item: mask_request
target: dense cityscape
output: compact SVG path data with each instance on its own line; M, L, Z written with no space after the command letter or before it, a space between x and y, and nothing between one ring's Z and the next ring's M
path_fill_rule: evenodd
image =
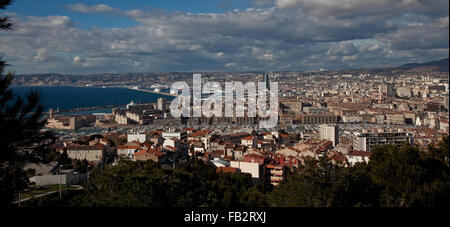
M162 221L189 224L277 224L310 218L339 220L322 210L313 210L311 216L305 211L279 209L287 207L343 208L356 207L448 207L450 187L449 146L449 108L448 1L319 1L303 0L197 1L190 3L174 0L176 7L168 3L136 0L132 3L77 0L63 3L50 0L42 2L42 11L33 9L37 2L0 0L0 206L10 208L58 208L47 215L63 217L65 223L70 220L88 220L59 208L123 207L158 208L143 211L133 210L131 214L120 213L126 220L141 216ZM340 218L366 217L358 212L375 214L357 209L345 212ZM113 211L98 219L118 220ZM391 209L389 216L398 215Z
M324 72L307 75L300 73L282 73L251 74L244 76L240 74L226 74L216 81L221 82L240 79L243 83L255 80L264 80L277 81L280 85L280 104L278 126L272 130L258 128L258 117L210 118L175 118L171 116L169 108L172 97L160 98L154 103L130 103L122 108L113 108L112 113L81 115L59 115L52 108L49 112L46 130L55 130L57 137L52 149L58 153L63 153L75 162L87 161L90 166L117 165L121 160L142 161L150 160L171 168L193 159L202 161L217 168L218 172L240 172L250 174L253 180L269 183L276 186L285 179L287 172L294 172L309 159L329 158L332 162L347 166L352 166L359 162L369 162L373 147L381 145L400 145L409 144L426 151L430 145L436 145L449 133L448 118L448 72L406 72L398 75L392 74L384 75L372 74L368 72L363 74L339 74ZM57 171L58 162L40 167L45 172L35 172L35 176L30 177L30 181L40 185L59 183L53 174ZM87 179L82 173L73 174L75 169L64 169L69 173L62 176L65 184L80 184ZM168 88L171 84L161 83L154 87ZM134 83L130 89L139 89L139 83ZM210 80L218 78L212 75L206 78ZM154 92L156 88L144 88ZM94 84L91 86L104 86L101 84ZM25 170L34 168L28 165Z

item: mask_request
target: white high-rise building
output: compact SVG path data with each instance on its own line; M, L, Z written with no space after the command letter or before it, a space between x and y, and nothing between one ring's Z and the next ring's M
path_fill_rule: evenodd
M394 85L392 84L382 84L380 85L379 86L379 93L380 95L384 95L390 97L395 97Z
M320 138L323 139L328 140L332 142L334 147L336 147L337 144L339 144L339 129L338 125L330 124L322 124L324 125L320 125Z
M163 98L158 98L157 101L157 106L158 110L162 111L166 111L166 100Z

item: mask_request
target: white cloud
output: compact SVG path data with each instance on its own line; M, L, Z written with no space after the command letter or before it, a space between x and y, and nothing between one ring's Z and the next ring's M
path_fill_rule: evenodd
M235 67L236 65L236 63L232 62L233 63L229 63L225 64L225 67L229 68L230 67Z
M36 62L43 62L47 60L48 56L48 50L45 48L40 48L37 50L37 54L34 58L33 56L33 61Z
M430 3L419 5L413 2L381 0L392 4L392 9L379 9L376 1L367 2L351 0L324 1L326 0L277 1L277 6L261 9L236 10L220 14L200 14L137 9L118 13L140 23L129 28L105 29L99 28L81 29L73 26L75 22L66 16L30 17L13 16L16 26L13 30L7 31L0 41L0 53L11 59L10 63L18 73L45 73L49 72L74 73L128 72L141 71L195 71L200 69L215 71L236 69L255 70L307 70L323 68L369 67L392 65L415 61L426 61L448 56L448 12ZM110 7L78 5L78 12L119 12ZM270 5L269 0L261 1L261 5ZM280 4L286 7L280 9Z
M73 62L75 63L79 63L81 60L82 59L78 56L77 56L73 58Z
M116 12L120 12L120 10L116 9L104 4L100 4L88 6L80 3L81 4L69 5L67 6L69 10L82 13L101 13Z
M289 8L293 7L298 6L298 5L300 2L300 0L276 0L276 5L280 8Z
M145 15L143 11L138 9L133 9L135 10L130 10L125 12L124 14L127 16L135 18L137 18L141 17Z
M367 50L369 51L375 51L381 49L381 47L377 44L374 45Z

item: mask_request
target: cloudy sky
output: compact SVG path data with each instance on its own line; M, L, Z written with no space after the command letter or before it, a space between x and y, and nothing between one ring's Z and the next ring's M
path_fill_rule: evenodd
M389 66L413 62L424 62L449 57L449 0L163 0L111 0L107 1L85 0L16 0L8 9L0 12L2 16L10 16L16 25L13 30L0 32L0 54L11 64L9 68L18 74L35 73L59 73L76 74L177 71L276 71L280 70L295 71L317 70L321 68L335 69Z

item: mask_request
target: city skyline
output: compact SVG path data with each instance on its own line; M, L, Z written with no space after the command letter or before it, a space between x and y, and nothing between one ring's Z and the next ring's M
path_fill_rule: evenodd
M62 1L0 0L0 206L11 208L34 207L129 207L156 208L142 216L150 221L211 224L283 224L279 221L323 220L304 214L276 213L274 207L447 207L450 189L449 141L449 0L218 0L126 1L74 0ZM86 217L61 211L62 223ZM42 219L18 212L36 224ZM131 217L140 218L135 209ZM389 212L404 222L405 218ZM417 215L432 220L431 215Z
M321 1L299 0L192 1L188 4L182 1L133 1L125 3L118 1L45 1L35 2L23 0L15 2L1 14L10 17L16 26L11 31L2 31L0 50L10 65L7 69L19 74L46 73L80 74L179 71L310 71L324 69L366 68L392 66L413 62L423 63L448 57L448 1Z

